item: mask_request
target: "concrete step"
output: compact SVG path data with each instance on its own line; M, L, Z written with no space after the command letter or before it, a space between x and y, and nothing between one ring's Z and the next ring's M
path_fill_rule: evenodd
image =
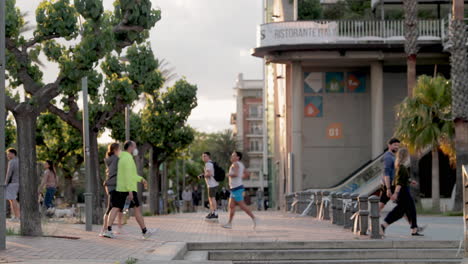
M439 249L417 248L413 249L391 248L389 249L299 249L277 250L228 250L208 251L208 260L254 261L289 260L342 260L391 259L395 260L404 259L412 260L419 259L425 260L430 259L458 259L458 249Z
M447 241L425 240L404 240L400 241L380 240L357 240L353 241L309 241L303 242L299 241L283 242L216 242L188 243L186 248L190 251L226 250L237 250L248 249L252 250L299 249L393 249L391 248L398 249L437 248L441 249L446 248L458 249L459 245L459 241Z
M367 260L290 260L286 261L282 260L257 261L233 261L232 264L322 264L320 263L329 264L459 264L463 261L460 259L453 259L449 260L445 259L416 260L400 259L401 260L386 259L371 259Z

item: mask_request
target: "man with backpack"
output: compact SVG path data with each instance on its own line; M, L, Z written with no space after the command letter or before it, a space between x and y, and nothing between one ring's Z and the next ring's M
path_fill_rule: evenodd
M206 220L211 220L215 221L218 220L217 205L216 196L217 190L219 183L223 181L225 177L225 173L222 168L219 167L216 163L211 160L211 156L210 152L203 152L202 159L205 163L204 177L207 185L208 191L208 198L210 209L210 213L206 216Z

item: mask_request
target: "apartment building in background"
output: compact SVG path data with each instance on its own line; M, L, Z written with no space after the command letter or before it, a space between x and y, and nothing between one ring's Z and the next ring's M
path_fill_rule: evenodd
M264 138L263 140L264 133L263 124L264 126L263 88L264 84L262 80L250 80L244 79L243 74L239 73L234 89L236 100L236 112L231 115L231 122L238 144L238 148L244 155L243 160L250 174L248 178L244 180L244 184L247 190L255 190L261 187L266 193L268 192L264 189L268 187L266 174L264 176L263 164Z

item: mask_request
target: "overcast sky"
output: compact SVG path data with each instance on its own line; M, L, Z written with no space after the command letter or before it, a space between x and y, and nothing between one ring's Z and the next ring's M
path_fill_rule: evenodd
M256 26L261 23L262 14L261 10L262 1L258 0L152 0L153 6L161 8L162 18L151 31L150 41L154 52L158 58L167 60L179 76L185 76L188 81L198 86L198 106L192 113L189 122L196 129L208 132L219 131L229 127L230 113L235 112L235 101L233 89L238 72L244 72L244 78L251 79L262 79L262 71L261 60L250 56L249 50L255 46L256 40ZM27 11L30 19L34 19L35 9L41 1L37 0L17 0L17 5L23 11ZM58 70L54 66L45 65L49 68L45 72L45 81L54 80ZM104 0L107 9L112 8L112 0Z

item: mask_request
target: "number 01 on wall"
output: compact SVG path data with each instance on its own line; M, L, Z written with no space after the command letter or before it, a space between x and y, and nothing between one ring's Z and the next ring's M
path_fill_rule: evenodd
M327 133L327 138L332 139L342 139L343 137L342 123L331 123L327 128L326 135Z

